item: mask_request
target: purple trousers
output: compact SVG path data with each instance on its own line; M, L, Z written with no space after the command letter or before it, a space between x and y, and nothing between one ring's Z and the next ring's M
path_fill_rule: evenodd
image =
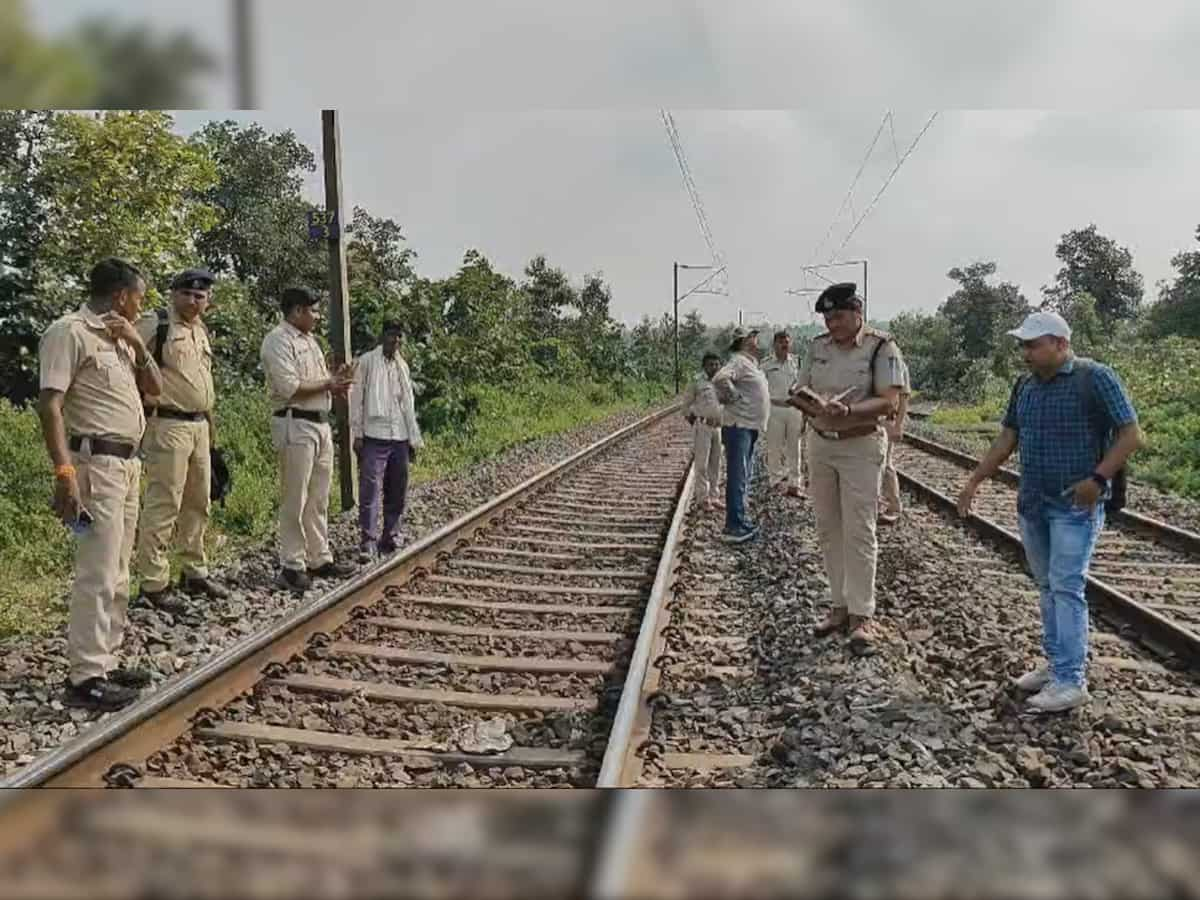
M381 544L385 547L396 546L397 528L404 511L407 491L409 456L409 442L380 440L364 437L360 460L359 499L360 513L359 517L362 540ZM381 496L382 494L383 528L380 533L380 516Z

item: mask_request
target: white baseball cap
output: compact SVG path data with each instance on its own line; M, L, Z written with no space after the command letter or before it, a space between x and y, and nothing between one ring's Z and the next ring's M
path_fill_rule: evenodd
M1071 335L1071 328L1062 316L1053 312L1035 312L1026 317L1019 328L1008 331L1007 334L1023 341L1033 340L1043 336L1052 336L1070 339Z

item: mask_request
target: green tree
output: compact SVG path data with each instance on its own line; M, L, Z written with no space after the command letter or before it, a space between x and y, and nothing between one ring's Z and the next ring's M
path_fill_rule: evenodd
M9 400L18 404L26 402L36 389L36 352L42 330L52 320L54 311L35 290L38 279L38 253L44 234L49 199L47 187L41 173L41 157L45 147L52 113L0 109L0 381Z
M0 113L0 365L7 397L22 403L36 392L35 351L41 334L53 319L80 302L86 275L96 260L110 254L125 256L144 267L152 287L157 279L195 261L194 237L214 222L214 211L191 196L216 177L211 161L172 132L170 116L157 112L109 113L94 115L16 112Z
M215 225L216 211L196 196L217 181L217 172L211 158L172 131L173 119L163 112L105 112L96 115L60 114L51 119L48 145L42 161L43 174L53 190L40 254L44 267L73 291L82 284L94 260L109 255L125 256L143 266L152 281L196 261L195 237Z
M327 286L328 256L324 245L308 240L307 214L318 208L301 197L305 174L316 170L315 154L290 130L271 134L259 125L226 121L209 123L192 136L192 143L216 161L217 180L197 193L197 200L218 210L215 225L196 239L201 257L215 273L229 273L247 285L251 299L264 315L275 318L279 294L284 288L297 283L320 289Z
M530 261L525 270L526 281L521 285L529 299L530 327L534 338L538 340L557 336L564 309L577 306L577 295L563 271L548 264L544 255L539 254Z
M1159 300L1150 308L1148 318L1148 330L1152 337L1175 335L1195 338L1200 337L1200 250L1179 252L1170 261L1177 274L1171 281L1160 285ZM1196 239L1200 242L1200 227L1196 233Z
M968 360L992 358L1004 331L1015 326L1030 309L1029 303L1016 285L1008 282L994 284L990 280L997 270L996 262L979 261L962 268L956 267L947 272L947 277L958 283L959 287L939 308L939 312L949 321L957 336L959 353Z
M1067 298L1061 305L1061 313L1071 327L1072 333L1071 339L1074 350L1081 355L1088 356L1101 346L1106 338L1105 328L1098 312L1096 298L1085 292L1079 292Z
M1043 289L1048 305L1062 312L1072 296L1084 292L1095 298L1097 313L1107 329L1119 321L1136 317L1143 295L1143 278L1133 267L1132 255L1128 248L1118 246L1114 240L1099 233L1096 224L1086 228L1069 231L1062 236L1056 250L1056 256L1063 263L1053 285Z

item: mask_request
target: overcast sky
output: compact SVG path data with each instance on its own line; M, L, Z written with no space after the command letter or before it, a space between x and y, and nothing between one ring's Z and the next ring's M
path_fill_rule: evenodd
M575 276L600 270L613 287L615 315L627 321L670 308L672 260L700 265L711 261L656 109L671 108L718 246L728 259L730 297L693 297L711 323L732 320L740 307L776 321L808 321L811 314L784 290L805 285L800 266L828 260L932 113L939 115L839 257L868 259L871 315L937 307L949 291L948 268L989 258L1033 300L1057 270L1054 247L1062 232L1093 223L1132 251L1150 297L1176 251L1192 248L1200 214L1200 111L1183 108L1196 102L1194 48L1200 45L1200 3L1016 2L985 4L839 0L835 3L670 2L632 5L620 16L612 4L551 2L319 3L302 0L258 0L256 58L261 112L235 114L273 129L291 128L319 151L319 107L342 108L346 200L401 222L426 276L451 273L474 246L512 275L539 251ZM224 61L205 98L215 110L231 105L227 4L159 0L56 0L33 7L42 26L56 31L95 11L151 21L158 29L185 27ZM884 112L894 116L858 182L850 209L834 218ZM221 113L180 113L180 127L188 130ZM830 276L858 278L852 268Z

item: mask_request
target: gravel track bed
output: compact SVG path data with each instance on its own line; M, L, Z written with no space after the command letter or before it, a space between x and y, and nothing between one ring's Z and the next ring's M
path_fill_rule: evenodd
M1033 586L1016 555L996 549L956 521L906 495L906 513L900 525L880 529L877 654L855 658L840 637L815 639L810 630L827 608L825 584L809 502L765 494L759 486L752 498L764 531L756 541L734 548L714 543L691 553L687 566L700 590L719 583L720 596L688 601L670 652L684 659L702 635L743 637L755 658L751 678L702 682L668 667L662 684L671 701L656 711L643 783L682 786L921 786L1190 787L1200 785L1200 685L1195 672L1179 671L1095 618L1089 670L1091 704L1070 714L1030 715L1010 681L1040 659L1040 626ZM662 769L655 758L660 749L754 754L750 766L709 772ZM1193 699L1194 707L1168 703L1140 692L1159 692ZM730 611L723 618L696 615L704 607ZM710 538L704 530L687 536L700 545ZM981 575L984 568L1007 572L1006 576Z
M133 608L122 652L127 663L149 669L159 681L146 694L167 678L196 666L238 640L285 615L300 602L291 593L274 588L277 563L272 540L212 574L232 590L227 601L196 601L190 615L180 620L155 610ZM105 717L84 711L64 709L58 699L65 677L65 627L52 636L11 638L0 643L0 774L7 776ZM645 416L645 410L620 414L561 435L529 442L449 477L417 485L410 491L403 536L405 546L612 432ZM330 540L338 557L352 560L359 539L354 512L330 519ZM305 596L305 601L337 587L334 582L319 579ZM673 420L666 433L684 427Z
M1147 483L1131 479L1128 488L1128 509L1190 531L1200 533L1200 500L1191 499L1166 492ZM924 422L914 423L910 421L909 430L918 435L979 457L986 453L992 439L978 435L950 432ZM1015 453L1005 465L1019 471L1019 461Z
M1151 535L1115 522L1108 522L1100 537L1092 567L1092 574L1110 583L1132 598L1144 604L1165 606L1160 612L1183 625L1200 626L1200 561L1193 555L1156 543ZM896 461L900 470L914 475L925 483L953 497L963 482L962 470L954 463L911 447L898 449ZM981 488L975 511L1014 532L1018 530L1014 489L993 480ZM1193 566L1191 570L1179 569L1178 566Z

